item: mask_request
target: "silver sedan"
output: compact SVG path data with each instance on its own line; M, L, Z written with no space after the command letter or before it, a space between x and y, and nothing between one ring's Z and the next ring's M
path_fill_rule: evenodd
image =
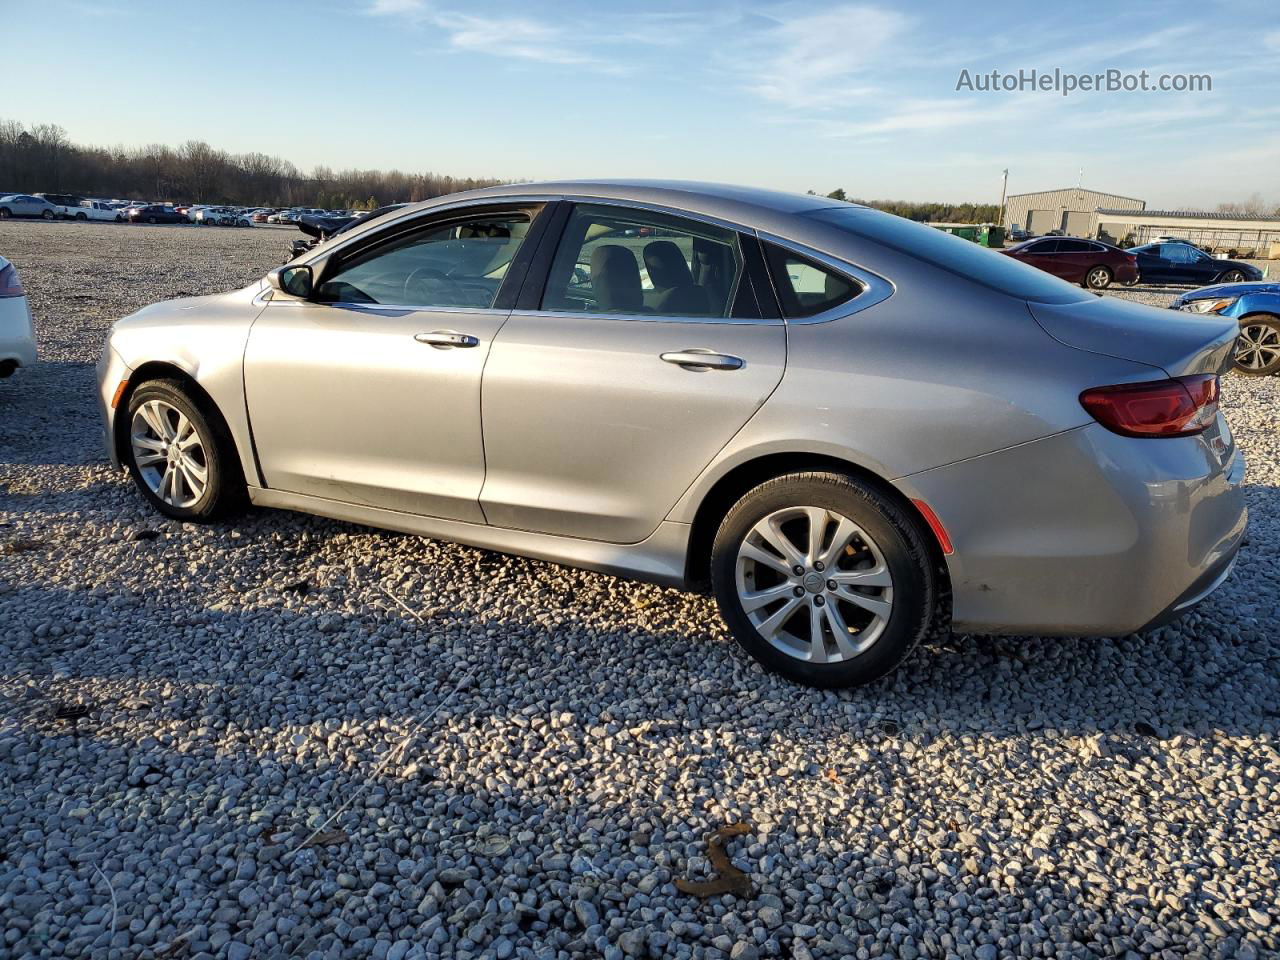
M160 512L189 521L231 514L246 503L296 510L681 586L710 587L736 640L767 667L805 683L834 688L885 675L932 631L1121 635L1180 614L1226 578L1245 531L1244 463L1218 406L1219 374L1230 364L1235 323L1104 299L951 235L852 204L760 190L666 181L505 185L411 205L328 240L244 290L153 305L115 324L98 370L108 453Z

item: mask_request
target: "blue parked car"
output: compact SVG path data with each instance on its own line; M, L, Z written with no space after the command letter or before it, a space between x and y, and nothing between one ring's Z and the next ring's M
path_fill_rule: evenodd
M1237 319L1241 327L1235 354L1235 370L1248 376L1265 376L1280 372L1280 282L1219 283L1179 295L1171 304L1172 308L1202 314L1214 314Z
M1232 260L1215 258L1189 243L1180 241L1162 241L1132 248L1126 252L1137 256L1139 276L1142 283L1199 285L1215 283L1235 283L1243 281L1261 281L1264 277L1263 271L1249 264Z

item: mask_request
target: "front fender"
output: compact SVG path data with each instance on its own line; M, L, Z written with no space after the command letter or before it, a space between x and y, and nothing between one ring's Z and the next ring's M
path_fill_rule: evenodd
M103 364L99 367L100 391L105 400L108 440L112 453L116 450L114 438L129 393L145 380L173 375L193 382L223 417L235 444L247 481L261 486L253 449L243 383L243 358L249 330L265 305L256 300L262 284L228 294L185 299L154 305L116 323L109 338ZM121 372L129 382L116 409L106 412L118 386Z

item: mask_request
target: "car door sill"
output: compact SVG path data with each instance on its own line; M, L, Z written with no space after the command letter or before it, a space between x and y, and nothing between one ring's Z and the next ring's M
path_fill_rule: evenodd
M462 521L423 516L272 489L249 486L249 497L255 506L290 510L477 547L669 586L684 587L685 559L691 525L672 521L663 521L649 537L635 544L618 544L502 528Z

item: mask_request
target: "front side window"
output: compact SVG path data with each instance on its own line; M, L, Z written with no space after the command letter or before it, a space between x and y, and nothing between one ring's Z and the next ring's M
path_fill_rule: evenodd
M382 304L411 306L491 308L507 271L530 227L530 217L523 213L506 213L427 226L358 252L338 263L336 270L319 285L314 298L322 302Z
M550 270L542 310L608 314L719 318L731 316L744 268L737 232L681 217L603 205L579 204L569 218Z
M1164 257L1169 260L1176 263L1191 263L1196 260L1198 251L1184 244L1164 244Z
M791 319L809 317L824 312L850 300L864 290L861 284L808 258L770 243L765 243L765 250L784 317Z

